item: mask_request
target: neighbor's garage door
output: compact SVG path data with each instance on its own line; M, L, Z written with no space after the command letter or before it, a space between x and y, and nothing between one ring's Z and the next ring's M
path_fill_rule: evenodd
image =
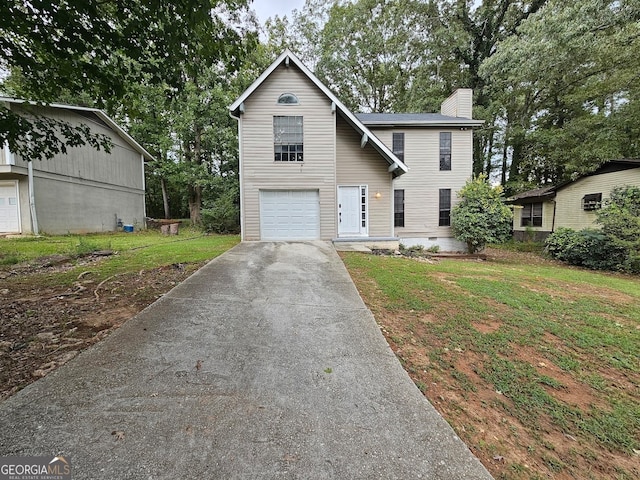
M262 240L312 240L320 238L320 229L319 194L317 190L308 191L304 190L272 191L261 190L260 195L260 223Z
M16 185L14 184L0 184L0 232L5 233L19 233L20 229Z

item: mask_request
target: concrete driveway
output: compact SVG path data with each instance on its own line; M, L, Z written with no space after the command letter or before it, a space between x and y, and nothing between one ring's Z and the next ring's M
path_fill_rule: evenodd
M217 258L107 338L51 374L0 404L0 455L62 455L71 457L74 479L473 479L490 479L490 475L411 382L380 333L369 310L364 305L333 247L321 242L304 243L243 243Z

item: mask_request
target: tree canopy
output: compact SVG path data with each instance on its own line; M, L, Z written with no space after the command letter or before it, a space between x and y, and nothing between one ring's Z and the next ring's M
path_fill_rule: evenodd
M485 120L485 125L474 132L474 174L484 173L503 184L507 192L531 188L536 185L566 180L594 169L604 161L616 157L640 157L640 108L638 101L640 62L640 4L632 0L585 0L577 3L560 0L357 0L349 1L307 0L304 7L289 17L275 19L268 37L271 44L289 47L301 53L305 62L314 67L319 77L352 109L397 112L436 111L439 105L455 88L468 87L474 89L474 118Z
M231 71L239 67L246 42L241 41L244 34L238 25L238 15L247 4L247 0L215 0L203 1L177 0L169 2L160 0L69 0L65 2L7 0L0 3L0 68L17 72L21 78L17 95L43 104L60 100L61 91L70 97L82 96L90 98L94 106L108 109L123 98L132 85L139 83L168 85L168 94L174 94L183 88L185 79L197 74L203 64L220 64ZM29 138L31 119L16 120L14 115L6 109L0 109L0 143L7 142L14 152L24 154L27 159L49 158L68 143L63 139L56 139L52 132L35 139ZM76 131L77 139L95 144L100 143L85 131ZM29 142L31 150L25 149Z

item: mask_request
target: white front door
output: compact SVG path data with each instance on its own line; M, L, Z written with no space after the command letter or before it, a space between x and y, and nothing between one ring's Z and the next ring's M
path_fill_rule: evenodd
M10 183L0 183L0 232L5 233L20 233L19 208L18 203L17 186L15 181Z
M338 235L343 237L348 236L365 236L367 233L367 226L368 222L367 213L367 186L338 186Z

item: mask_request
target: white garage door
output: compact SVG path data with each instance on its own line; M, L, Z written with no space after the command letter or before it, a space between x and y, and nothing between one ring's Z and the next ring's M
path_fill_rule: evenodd
M0 184L0 232L5 233L20 233L20 228L17 195L17 190L16 185L12 183L13 184Z
M312 240L320 238L319 194L317 190L308 191L304 190L272 191L261 190L260 195L260 223L262 240Z

